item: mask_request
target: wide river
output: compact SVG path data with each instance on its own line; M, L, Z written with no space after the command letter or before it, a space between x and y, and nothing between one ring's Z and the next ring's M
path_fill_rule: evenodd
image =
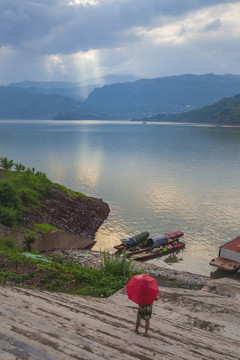
M0 155L46 173L51 180L88 195L101 198L109 204L111 209L110 216L97 233L95 250L113 249L114 245L118 244L121 238L133 236L143 231L149 231L151 236L155 236L178 229L184 232L185 249L176 255L150 260L157 265L207 275L214 269L209 266L209 261L218 254L218 246L240 235L239 223L240 217L240 128L204 126L181 124L169 124L93 121L0 121Z

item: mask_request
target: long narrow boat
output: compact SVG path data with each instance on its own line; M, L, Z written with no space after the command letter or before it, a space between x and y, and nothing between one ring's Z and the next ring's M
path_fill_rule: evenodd
M172 245L170 244L178 243L179 242L179 238L168 238L167 241L168 243L163 244L165 245L157 246L148 246L148 244L144 244L141 246L127 249L126 252L126 253L129 257L133 255L134 254L139 254L144 252L148 252L152 249L153 250L155 250L155 248L166 248L167 245Z
M141 261L148 260L154 258L163 256L173 252L179 251L185 247L185 243L181 242L174 242L171 244L167 245L162 249L156 248L151 250L147 250L140 253L136 253L128 254L129 257L137 261Z
M145 243L149 237L149 232L145 231L130 238L128 239L130 240L134 240L132 241L133 242L129 241L129 244L127 244L126 248L128 248L133 245L131 244L134 243L134 245L139 245ZM123 250L124 248L123 244L120 244L113 247L118 250Z
M219 252L218 257L215 258L210 261L209 264L227 271L236 271L240 269L240 236L224 244L219 247Z
M147 246L146 243L146 242L149 237L149 233L148 232L144 232L140 234L135 236L132 238L130 239L136 239L136 241L134 245L131 244L131 243L126 246L127 250L128 249L133 246L136 246L141 247L145 250ZM183 236L184 234L183 232L179 230L176 230L171 232L163 234L167 236L169 240L169 242L172 240L176 240ZM114 246L114 248L118 250L123 250L124 248L125 247L121 244Z

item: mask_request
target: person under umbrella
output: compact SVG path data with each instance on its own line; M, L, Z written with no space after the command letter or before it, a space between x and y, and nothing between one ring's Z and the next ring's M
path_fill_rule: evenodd
M141 275L136 275L132 277L126 287L129 299L133 301L139 305L137 314L136 325L134 330L137 334L140 325L141 319L145 321L145 331L144 335L147 336L150 324L150 320L152 315L152 305L154 300L158 300L158 296L159 291L157 283L155 279L151 277L146 274L139 274Z

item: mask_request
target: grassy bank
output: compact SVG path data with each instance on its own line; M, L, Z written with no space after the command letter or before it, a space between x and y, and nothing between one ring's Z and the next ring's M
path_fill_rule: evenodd
M0 285L5 286L17 286L57 292L64 292L74 294L88 295L98 297L104 297L109 296L124 286L125 284L123 276L124 268L124 264L123 259L105 252L101 254L101 264L100 268L91 268L86 265L81 266L78 261L65 260L59 256L55 256L51 259L42 256L36 253L31 253L32 249L32 245L35 241L38 234L48 234L51 230L56 229L52 224L42 223L35 223L29 228L24 229L20 228L23 218L33 210L35 220L42 211L44 200L51 196L61 193L67 193L67 202L69 197L71 198L71 205L77 197L77 204L80 197L89 200L86 207L94 201L81 193L73 191L61 185L57 184L51 182L43 172L36 172L34 168L27 168L23 165L1 157L0 160L0 223L11 228L20 229L26 232L23 243L24 249L17 247L13 239L2 236L0 239ZM130 279L133 274L137 273L130 262L126 262L126 283ZM61 196L61 200L66 197Z
M141 273L141 271L136 270L131 262L126 262L126 266L125 271L126 275L125 282L123 277L124 265L124 259L106 252L101 253L101 263L100 268L91 268L86 265L82 266L76 262L69 260L65 261L59 256L55 256L51 258L44 257L39 254L26 252L26 249L22 249L17 247L12 239L6 238L0 239L0 285L5 286L17 286L29 288L34 288L42 290L92 296L95 297L108 297L123 287L130 279L134 274Z
M17 163L16 164L11 160L1 157L0 162L1 169L0 170L0 223L9 227L17 227L21 220L23 212L31 208L39 208L41 204L41 201L49 195L50 191L54 191L54 189L58 189L72 197L82 197L90 199L81 193L73 191L59 184L52 183L44 173L37 171L36 173L34 168L27 168L26 170L24 165ZM16 170L12 170L13 167Z

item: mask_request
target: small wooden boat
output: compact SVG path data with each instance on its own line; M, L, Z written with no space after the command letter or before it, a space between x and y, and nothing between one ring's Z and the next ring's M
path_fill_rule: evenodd
M157 246L155 245L148 245L148 242L144 244L143 245L138 247L130 248L127 251L126 249L126 253L129 257L134 254L137 254L149 251L152 249L156 248L160 248L161 249L167 246L168 245L179 243L179 238L167 238L167 242L164 243L164 245Z
M134 243L134 245L131 241L129 242L131 243L127 244L126 249L128 249L134 246L134 247L139 246L137 247L142 247L146 249L147 246L146 243L149 237L149 232L144 232L142 233L137 235L129 239L133 239L137 240ZM184 234L183 232L179 230L176 230L171 232L163 234L167 236L169 240L176 240L183 236ZM123 250L124 248L125 247L121 244L114 246L114 248L118 250Z
M133 246L133 242L135 247L135 245L139 245L145 243L149 237L149 232L146 231L134 236L131 238L128 239L130 240L129 242L126 246L126 248ZM123 250L124 248L123 244L120 244L113 247L118 250ZM131 241L132 240L134 241Z
M135 253L129 254L127 255L132 259L133 259L137 261L143 261L166 255L170 253L178 251L184 248L185 247L185 243L181 242L176 242L176 241L171 244L166 245L164 248L160 249L161 248L156 248L149 250L149 249L139 253Z
M219 252L218 257L212 259L209 263L211 265L222 269L228 271L236 271L240 269L240 236L224 244L219 247Z

